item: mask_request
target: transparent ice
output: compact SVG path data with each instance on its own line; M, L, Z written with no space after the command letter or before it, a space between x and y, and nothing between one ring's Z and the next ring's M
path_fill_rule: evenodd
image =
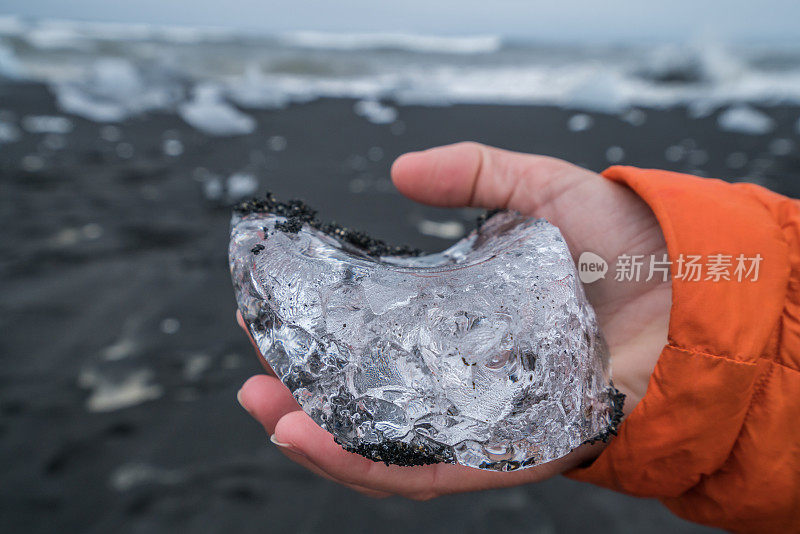
M374 257L305 223L298 232L283 231L286 219L266 212L233 216L229 258L239 309L263 356L307 414L347 449L376 460L404 465L443 462L503 471L527 467L560 458L583 443L608 436L618 422L622 401L610 381L607 351L592 308L587 301L567 245L556 226L511 212L501 212L488 219L481 227L444 252L420 257Z

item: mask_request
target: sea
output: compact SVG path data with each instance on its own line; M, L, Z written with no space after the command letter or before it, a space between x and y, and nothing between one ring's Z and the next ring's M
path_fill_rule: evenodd
M214 136L251 133L255 125L244 110L279 108L324 97L340 97L362 99L357 111L376 123L390 123L396 118L392 105L519 104L548 105L614 114L632 109L688 106L693 116L704 117L718 108L734 104L780 105L800 103L800 42L732 44L706 39L677 43L552 44L486 35L443 36L400 33L342 33L298 32L271 34L210 27L182 27L0 17L0 78L47 83L62 111L98 122L117 122L155 110L174 111L190 124ZM734 121L735 127L759 129L759 118L754 113Z

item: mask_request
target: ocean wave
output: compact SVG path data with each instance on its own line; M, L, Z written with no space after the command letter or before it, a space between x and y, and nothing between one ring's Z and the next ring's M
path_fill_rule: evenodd
M217 136L251 133L257 126L247 109L274 109L323 97L356 98L355 112L376 123L389 124L398 118L398 105L504 104L552 105L579 110L620 114L633 107L653 108L686 105L693 117L706 116L719 107L744 104L800 103L800 50L740 49L733 51L717 43L696 43L685 46L642 46L636 49L561 47L519 43L504 46L498 37L443 37L402 34L329 34L302 32L277 37L249 37L199 28L169 29L147 26L24 20L0 17L0 78L44 82L53 90L61 111L99 122L116 122L154 110L176 112L196 128Z
M487 35L453 37L447 36L424 35L408 33L336 33L301 31L284 34L281 40L286 44L293 46L308 48L351 51L360 50L392 49L420 53L465 54L491 53L496 52L502 47L502 40L499 36Z
M229 28L205 26L156 25L150 24L81 21L55 19L26 20L13 15L0 15L0 36L21 38L36 48L47 49L87 49L91 47L91 41L156 41L180 44L193 44L211 42L231 41L239 38L243 32Z

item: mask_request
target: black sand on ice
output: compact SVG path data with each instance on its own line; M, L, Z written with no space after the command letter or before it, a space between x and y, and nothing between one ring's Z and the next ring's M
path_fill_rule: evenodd
M538 484L416 503L400 499L370 500L320 479L288 461L268 442L266 433L236 404L235 395L242 382L260 367L234 320L235 305L226 260L230 207L203 194L209 176L248 172L259 178L259 194L271 189L280 198L302 198L320 210L320 218L363 229L391 243L407 243L425 250L441 250L448 242L417 232L419 221L461 221L469 229L477 214L475 210L442 210L419 206L397 195L387 178L391 161L402 152L463 140L474 140L513 149L565 158L598 171L605 167L608 146L623 147L627 164L693 172L735 180L747 178L792 196L800 194L800 161L796 152L777 156L771 148L776 137L800 142L794 129L800 110L781 106L765 109L779 124L774 134L756 136L719 132L715 116L694 120L682 109L649 111L644 125L634 127L614 116L595 115L592 129L571 133L565 125L574 112L550 107L468 106L399 108L402 126L374 125L355 115L351 100L321 100L278 111L249 111L260 124L254 135L212 139L188 127L175 115L153 114L120 124L120 140L102 139L100 125L74 118L75 130L60 140L26 133L20 141L0 146L0 289L3 294L0 345L0 532L238 532L506 532L701 532L709 530L677 519L655 501L634 499L560 477ZM32 84L0 84L0 107L17 115L59 114L46 88ZM90 411L105 383L133 385L139 402L111 411ZM161 148L165 131L185 146L181 156L166 156ZM677 162L664 159L669 146L684 146L686 155ZM278 134L286 139L286 150L271 150L265 140Z

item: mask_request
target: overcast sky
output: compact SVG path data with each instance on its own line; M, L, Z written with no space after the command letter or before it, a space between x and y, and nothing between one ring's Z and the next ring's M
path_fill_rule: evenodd
M228 26L277 32L300 30L348 32L400 31L441 34L496 34L550 41L555 40L631 40L635 39L680 40L699 37L708 37L730 41L800 40L800 0L671 0L664 2L652 0L575 0L571 1L511 0L321 0L302 1L250 0L138 0L131 2L115 0L1 0L0 13L39 17L62 18L99 21L157 23L164 24Z

